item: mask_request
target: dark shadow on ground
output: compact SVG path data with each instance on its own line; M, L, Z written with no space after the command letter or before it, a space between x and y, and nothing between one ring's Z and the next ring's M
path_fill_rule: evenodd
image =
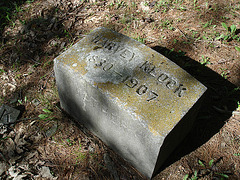
M32 18L32 17L23 22L20 29L16 30L11 25L11 33L1 34L0 38L4 46L1 60L4 64L7 67L20 68L22 65L29 64L37 66L45 62L44 67L50 65L54 57L58 55L72 40L72 36L70 32L66 29L61 20L56 17L56 8L52 7L40 15ZM8 46L4 43L11 42L14 46ZM7 25L8 22L5 22L4 26Z
M203 102L197 117L194 127L183 141L175 150L167 161L161 169L162 170L164 169L185 155L186 155L195 150L199 147L205 143L214 135L218 132L225 123L231 116L233 111L237 108L237 103L240 99L240 90L234 85L225 79L215 72L203 65L188 57L187 57L180 53L173 52L170 50L160 46L156 46L151 49L153 49L170 59L193 76L198 80L204 84L208 89L206 96Z
M0 10L1 14L0 15L0 37L2 36L2 32L5 26L9 23L10 23L10 22L13 17L11 17L15 14L12 12L17 11L17 8L25 2L27 1L25 0L1 0L0 5Z

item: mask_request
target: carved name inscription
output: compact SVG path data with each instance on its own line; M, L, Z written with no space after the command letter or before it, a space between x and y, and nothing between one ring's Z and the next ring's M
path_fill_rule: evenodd
M172 89L174 93L175 93L179 96L177 97L182 97L184 95L184 91L185 91L188 89L182 85L184 84L178 83L177 84L177 79L173 77L172 77L166 73L162 72L160 69L156 68L157 67L153 65L147 61L140 66L140 67L144 72L150 75L155 78L156 78L157 82L164 85L169 89Z
M119 57L126 60L131 61L135 55L135 53L127 49L121 44L118 42L110 41L110 40L99 35L95 37L94 37L91 42L96 43L94 44L99 45L92 48L95 50L103 47L104 52L109 53L116 53L118 51L120 55Z
M140 84L139 78L135 77L125 76L117 70L117 62L110 61L109 57L101 57L97 55L89 55L86 60L93 63L91 64L96 68L101 68L104 72L111 71L121 77L122 81L127 87L132 88L136 88L136 93L140 96L147 93L148 97L145 101L151 101L155 99L159 96L157 92L151 90L147 84L147 82ZM138 68L145 73L149 75L157 81L157 84L161 85L170 90L180 98L180 97L184 96L185 92L187 89L183 84L178 82L177 78L172 76L149 62L150 61L146 61L138 65ZM96 49L102 48L105 53L118 55L118 58L125 60L126 64L131 61L138 57L135 53L125 47L120 43L113 40L108 40L110 39L100 36L102 35L98 35L90 41L96 44L93 48L93 50L98 50Z

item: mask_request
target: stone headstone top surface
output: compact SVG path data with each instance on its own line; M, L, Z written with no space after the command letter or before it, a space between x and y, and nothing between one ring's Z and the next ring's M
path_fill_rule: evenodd
M206 87L177 65L162 55L137 41L126 36L102 27L96 29L89 34L68 50L55 59L55 62L64 64L72 69L73 73L80 74L83 79L97 89L111 97L115 102L135 116L137 119L141 120L144 126L147 126L154 136L165 136L182 118L197 101L202 95L206 91Z

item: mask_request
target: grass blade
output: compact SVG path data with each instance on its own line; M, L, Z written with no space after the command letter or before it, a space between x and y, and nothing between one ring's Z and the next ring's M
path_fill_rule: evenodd
M221 23L224 28L228 31L228 27L225 23Z
M240 52L240 47L237 47L236 45L235 49Z
M209 161L209 166L212 167L214 160L213 159Z
M231 25L230 30L231 28L231 34L234 34L236 31L236 25Z
M200 166L205 167L204 163L200 160L198 160L199 165L202 165Z
M41 109L46 113L52 113L50 110L46 109Z
M49 117L49 115L45 114L40 114L38 117L41 119L45 119Z

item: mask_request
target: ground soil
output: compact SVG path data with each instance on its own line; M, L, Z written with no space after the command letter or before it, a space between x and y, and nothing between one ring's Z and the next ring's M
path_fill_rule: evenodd
M116 154L99 139L89 132L85 127L62 111L60 107L53 69L53 59L84 37L93 29L103 26L124 34L141 42L164 55L184 69L205 85L208 89L195 122L194 128L168 159L160 171L153 179L219 179L223 178L240 179L240 51L240 38L239 34L240 24L240 3L236 1L208 0L187 1L175 0L150 1L92 0L40 0L32 1L6 1L1 4L3 12L1 16L0 79L0 105L5 104L20 110L21 114L16 122L10 125L0 125L0 179L127 179L146 179L137 170ZM231 33L231 26L236 24L236 30ZM221 24L225 23L228 29Z

